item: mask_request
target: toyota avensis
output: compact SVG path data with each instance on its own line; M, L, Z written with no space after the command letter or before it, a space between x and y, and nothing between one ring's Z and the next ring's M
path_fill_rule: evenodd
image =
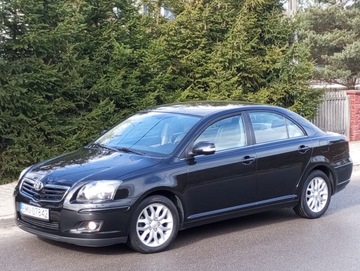
M114 127L89 144L74 152L56 157L29 167L22 172L15 190L16 222L21 229L44 238L84 246L103 246L127 242L134 250L144 253L164 251L173 242L179 230L212 222L277 208L290 207L301 217L313 219L322 216L328 208L331 196L343 189L350 181L352 166L347 138L342 135L324 132L300 116L286 109L272 106L237 103L218 103L206 102L165 105L139 112Z

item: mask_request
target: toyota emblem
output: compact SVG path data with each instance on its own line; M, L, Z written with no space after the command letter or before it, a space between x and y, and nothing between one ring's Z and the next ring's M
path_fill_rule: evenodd
M42 182L38 180L36 180L34 184L34 186L33 186L36 191L40 191L44 186Z

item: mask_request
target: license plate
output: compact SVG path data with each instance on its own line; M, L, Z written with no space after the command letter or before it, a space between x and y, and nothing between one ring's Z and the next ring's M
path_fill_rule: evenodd
M24 215L48 221L49 219L49 209L43 208L38 207L30 205L24 203L20 203L20 213Z

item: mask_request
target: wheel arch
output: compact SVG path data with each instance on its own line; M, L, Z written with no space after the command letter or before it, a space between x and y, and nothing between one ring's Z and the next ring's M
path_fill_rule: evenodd
M303 179L299 186L299 201L293 209L297 215L301 217L311 219L315 219L320 217L324 215L329 206L331 197L333 195L334 185L334 177L332 172L330 168L324 165L316 165L304 175ZM323 182L326 182L327 187L323 186ZM320 181L322 185L318 185Z
M335 183L335 179L333 171L326 165L315 165L309 169L303 176L299 184L297 191L300 192L303 184L309 175L314 171L318 170L323 172L328 178L330 183L331 195L335 194L334 193L336 184Z
M174 192L164 189L160 189L158 190L152 191L143 196L138 200L137 205L145 199L152 196L162 196L167 198L174 204L177 209L179 216L179 228L181 229L184 222L184 217L185 217L184 213L184 209L183 204L179 196L174 193Z

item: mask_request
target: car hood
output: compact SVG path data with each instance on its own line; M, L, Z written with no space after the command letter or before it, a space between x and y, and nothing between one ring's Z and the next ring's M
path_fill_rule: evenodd
M117 180L127 174L149 167L153 166L159 163L162 160L158 158L144 156L128 153L119 152L110 150L87 148L83 148L74 152L56 157L38 164L34 166L26 173L26 177L35 180L40 180L45 184L53 184L71 186L81 180Z

